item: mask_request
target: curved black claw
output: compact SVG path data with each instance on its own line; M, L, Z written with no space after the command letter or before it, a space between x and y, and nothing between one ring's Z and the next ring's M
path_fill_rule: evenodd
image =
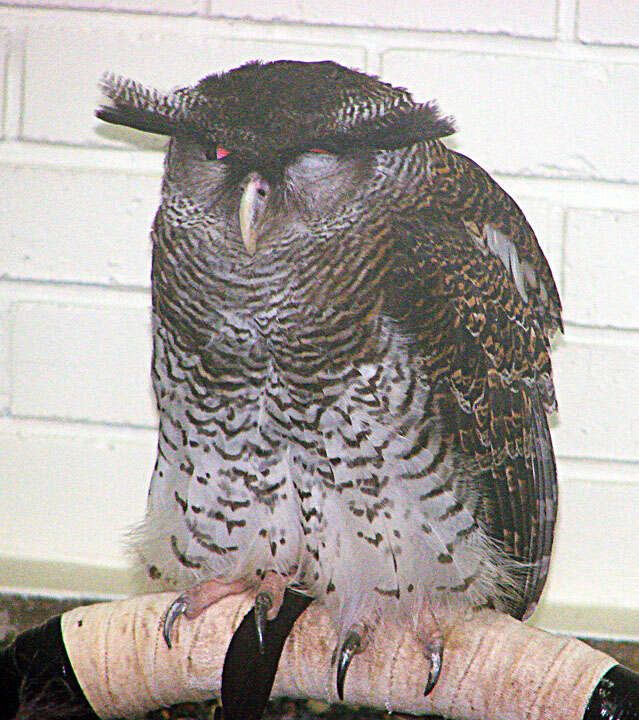
M430 668L426 686L424 692L424 696L427 696L434 688L439 678L441 670L443 657L443 645L435 645L429 649Z
M163 637L169 649L172 647L171 636L172 628L177 618L186 612L188 605L188 601L185 595L181 595L175 599L168 609L164 620L163 629Z
M266 629L268 611L273 607L273 600L270 594L264 591L260 591L256 596L254 604L255 624L258 641L258 649L260 654L264 654L264 637Z
M284 593L283 603L276 618L269 622L268 631L264 638L264 655L258 651L255 627L255 606L249 611L234 634L229 645L223 666L221 694L224 720L260 720L272 688L280 656L286 640L296 620L311 602L311 598L287 588Z
M337 691L339 699L343 701L345 677L353 656L360 651L362 640L361 635L355 631L349 631L340 649L337 664Z

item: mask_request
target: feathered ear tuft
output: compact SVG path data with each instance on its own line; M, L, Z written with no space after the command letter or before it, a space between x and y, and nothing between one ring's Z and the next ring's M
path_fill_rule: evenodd
M351 128L350 132L352 137L363 143L376 147L390 149L407 146L420 141L448 136L456 131L453 117L443 117L440 112L435 102L411 106L401 106L386 113L366 121L361 122Z
M445 137L455 133L456 129L454 118L450 117L443 117L436 102L432 101L425 104L416 105L413 109L406 110L390 123L388 128L380 128L381 138L389 147L393 145L402 146L429 139Z
M203 100L194 95L192 91L180 90L166 94L144 86L133 80L107 73L102 79L100 85L102 92L109 102L100 106L95 113L96 117L106 122L157 134L171 136L193 134L202 134L203 129L199 127L196 118L197 110Z

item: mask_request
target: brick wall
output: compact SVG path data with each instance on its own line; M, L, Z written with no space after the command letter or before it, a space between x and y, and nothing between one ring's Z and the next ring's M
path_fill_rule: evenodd
M124 529L140 517L154 455L155 417L149 382L149 226L158 197L161 157L154 143L131 145L132 133L101 125L93 117L99 77L106 68L164 88L191 83L204 75L255 58L333 59L409 87L419 99L437 98L444 112L456 115L460 130L451 143L490 170L523 207L548 255L565 302L566 335L555 343L554 362L561 412L552 425L560 466L561 513L549 587L537 619L544 626L587 633L639 637L639 401L639 142L639 5L631 0L477 0L370 3L366 0L310 2L233 0L45 0L0 3L0 100L1 106L0 193L0 585L76 590L72 577L95 578L97 591L127 589L120 538Z

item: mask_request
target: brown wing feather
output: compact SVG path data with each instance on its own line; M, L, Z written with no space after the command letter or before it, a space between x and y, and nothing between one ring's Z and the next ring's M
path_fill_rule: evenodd
M523 268L523 281L528 298L528 303L535 313L543 333L550 337L557 329L563 330L561 315L561 301L549 265L533 231L518 205L489 174L469 158L448 148L437 139L427 142L429 183L426 188L428 193L428 204L436 206L438 210L454 221L462 220L468 229L474 228L477 236L481 241L488 223L501 232L513 244Z
M386 292L385 310L413 340L423 362L424 375L438 394L448 438L477 469L478 521L522 569L516 579L521 595L515 602L496 598L496 602L518 618L532 612L546 578L555 518L556 498L556 474L545 409L555 404L546 331L541 327L534 307L522 297L499 257L481 252L468 234L464 220L437 211L431 202L429 207L417 207L393 221L396 242L396 260Z

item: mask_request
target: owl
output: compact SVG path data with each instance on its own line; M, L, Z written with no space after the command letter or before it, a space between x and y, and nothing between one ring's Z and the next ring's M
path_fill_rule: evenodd
M270 691L282 646L294 621L312 600L323 603L333 618L338 639L332 669L342 699L350 661L373 641L381 622L401 622L414 630L424 649L425 693L435 686L442 666L448 619L488 606L523 619L534 610L547 576L557 505L556 469L546 415L556 407L549 355L549 338L561 325L561 304L549 266L520 208L482 168L441 142L455 130L434 103L418 104L407 91L332 62L253 62L165 94L120 77L107 76L102 83L106 101L96 114L105 121L169 137L160 204L152 229L152 375L159 416L159 439L145 518L134 545L144 571L157 587L175 587L181 594L167 610L164 632L168 645L177 628L226 595L253 589L256 603L231 641L224 668L222 696L226 718L259 717Z

